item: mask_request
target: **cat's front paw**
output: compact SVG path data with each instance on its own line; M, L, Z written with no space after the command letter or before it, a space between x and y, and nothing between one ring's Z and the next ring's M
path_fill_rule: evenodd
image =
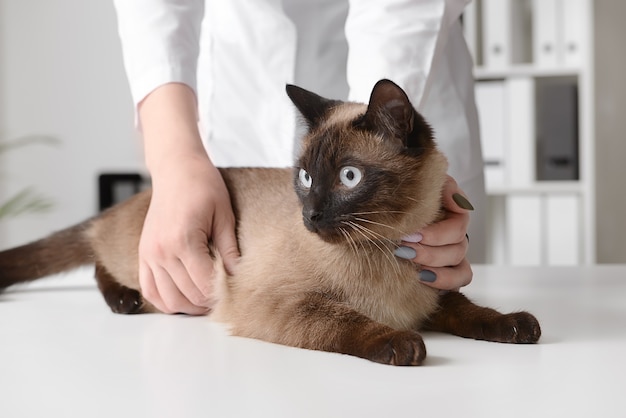
M378 363L402 366L417 366L421 364L426 356L426 350L424 342L420 334L409 331L395 331L395 330L373 338L366 344L366 353L365 358Z
M536 343L539 339L541 335L541 329L538 320L531 314L527 312L517 312L503 315L495 320L488 326L491 328L492 340L506 343L527 344Z
M125 314L133 314L142 313L143 299L140 292L121 285L116 287L111 287L102 292L105 300L107 304L114 313Z

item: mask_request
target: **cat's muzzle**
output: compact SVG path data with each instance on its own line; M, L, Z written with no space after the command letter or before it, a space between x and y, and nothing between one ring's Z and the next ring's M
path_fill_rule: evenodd
M307 230L318 235L324 241L332 243L341 240L343 236L339 230L338 230L336 222L330 221L325 218L321 212L307 212L303 210L303 223Z

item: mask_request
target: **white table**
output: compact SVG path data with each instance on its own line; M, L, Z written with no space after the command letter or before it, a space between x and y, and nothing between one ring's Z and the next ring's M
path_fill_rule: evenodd
M349 356L297 349L226 335L223 329L204 318L160 315L121 316L110 313L93 283L90 270L80 270L63 279L57 278L0 295L0 418L26 417L319 417L514 417L518 416L583 417L626 417L626 265L573 268L515 268L475 266L475 280L464 292L475 301L507 311L527 308L542 322L543 335L539 345L509 345L476 341L438 334L424 334L429 355L423 367L405 368L380 365Z

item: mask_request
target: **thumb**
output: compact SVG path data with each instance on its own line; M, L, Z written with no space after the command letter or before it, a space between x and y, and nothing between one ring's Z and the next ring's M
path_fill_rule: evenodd
M213 241L224 263L224 265L228 274L232 274L234 271L240 256L235 230L235 225L234 218L230 220L223 220L219 223L219 227L216 225L213 232Z
M443 201L443 207L450 212L461 213L466 213L474 210L474 208L464 193L459 187L455 180L451 176L447 176L442 195Z

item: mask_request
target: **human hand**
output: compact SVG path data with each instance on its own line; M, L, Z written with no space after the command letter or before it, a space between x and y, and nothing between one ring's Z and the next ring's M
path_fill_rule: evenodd
M147 165L152 177L153 190L139 245L139 279L142 295L158 309L166 313L204 314L210 310L213 300L214 263L209 250L209 240L214 244L221 256L228 272L232 272L239 255L235 233L235 221L228 192L220 173L212 163L201 141L197 123L197 104L194 91L186 85L179 83L170 83L158 87L143 100L138 109L143 132Z
M469 213L473 208L466 198L454 179L448 176L443 193L443 206L445 214L442 220L428 226L418 233L405 237L395 253L398 257L409 259L421 266L419 278L423 284L442 290L457 290L471 282L473 275L471 267L466 257L468 246L467 231L469 223Z
M214 271L213 260L209 252L209 240L213 241L224 261L227 271L232 271L239 255L235 233L235 221L228 191L220 174L207 157L183 154L173 156L155 170L166 175L153 175L153 193L141 236L139 250L139 278L142 295L159 310L166 313L207 314L213 303Z

